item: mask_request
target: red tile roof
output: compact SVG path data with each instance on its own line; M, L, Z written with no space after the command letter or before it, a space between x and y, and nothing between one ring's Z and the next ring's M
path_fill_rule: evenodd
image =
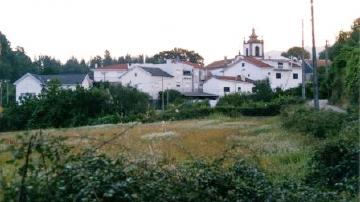
M128 64L112 64L114 65L109 65L101 67L96 68L98 69L105 70L128 70Z
M272 66L257 59L253 57L244 57L244 61L245 61L259 67L265 68L269 67L273 67Z
M195 68L202 68L205 67L201 64L198 64L187 61L182 61L183 64L186 64L194 67Z
M226 59L228 60L224 60L214 61L214 62L210 64L205 67L207 69L216 69L225 67L233 61L233 59Z

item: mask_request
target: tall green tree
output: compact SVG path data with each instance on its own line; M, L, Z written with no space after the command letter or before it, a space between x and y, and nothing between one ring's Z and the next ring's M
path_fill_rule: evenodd
M305 50L300 47L295 47L297 46L293 47L289 49L285 52L281 53L281 56L288 57L286 58L295 57L299 59L302 58L303 54L305 59L309 59L310 58L310 54L309 52Z
M336 103L343 104L350 104L359 105L360 74L360 63L359 59L360 51L359 43L360 31L360 17L354 21L350 32L340 32L334 45L329 48L329 57L332 62L327 80L331 90L331 100Z
M165 62L166 59L178 59L182 61L186 61L198 64L203 64L204 60L202 56L194 51L191 51L186 49L178 48L174 48L174 49L167 51L163 51L157 54L156 54L150 59L149 60L154 63L161 63Z

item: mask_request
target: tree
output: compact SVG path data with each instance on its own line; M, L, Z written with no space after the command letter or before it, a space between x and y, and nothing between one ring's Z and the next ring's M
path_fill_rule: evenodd
M105 49L104 58L102 62L104 66L110 65L115 63L111 56L110 51L106 50Z
M42 74L57 74L61 72L61 69L62 65L60 61L50 56L44 55L42 55L40 56L34 60L33 64L39 69L39 73Z
M95 68L97 65L97 67L101 67L103 63L103 61L101 57L101 56L98 55L90 59L90 68Z
M360 17L354 21L351 31L346 32L342 31L340 32L334 45L329 48L329 57L332 62L331 66L330 66L328 78L327 77L328 84L331 90L330 95L333 102L341 104L354 104L356 107L359 103L360 73L360 62L359 58L360 50L359 46L360 28L359 26L360 22Z
M149 59L151 62L156 63L164 63L166 59L172 59L177 60L186 61L198 64L203 64L204 60L202 56L199 54L195 52L180 48L174 48L173 50L167 51L163 51L153 56L153 58Z
M67 61L63 66L62 70L60 71L63 73L85 73L89 72L89 70L87 66L85 61L82 59L80 63L79 62L75 57L71 57L71 58L67 60Z
M309 52L305 50L300 47L295 47L297 46L293 47L289 49L285 52L281 53L281 56L288 57L286 58L295 57L299 59L302 58L303 54L305 59L309 59L310 58L310 54Z

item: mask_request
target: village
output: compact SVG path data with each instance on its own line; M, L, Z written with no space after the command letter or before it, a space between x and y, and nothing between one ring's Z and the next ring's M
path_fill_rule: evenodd
M276 89L287 90L293 88L298 87L307 80L309 80L312 73L312 66L307 62L295 57L288 58L281 56L274 57L265 55L264 45L264 41L259 39L253 28L249 39L243 42L243 49L235 57L231 58L224 57L223 60L215 61L205 66L201 64L197 64L187 61L183 61L178 58L172 59L167 59L164 64L157 64L147 63L144 56L143 63L125 64L116 64L104 66L95 66L91 73L87 74L69 74L47 75L39 75L28 73L24 75L13 83L16 87L16 101L19 102L23 98L27 96L36 96L40 94L44 86L51 80L59 80L63 89L75 89L78 84L86 89L90 88L94 82L108 82L114 84L120 84L124 86L131 86L149 95L152 100L159 100L159 93L168 90L174 90L178 91L186 97L192 100L202 99L208 99L211 106L215 106L219 98L228 94L239 93L251 94L255 81L265 80L269 80L272 90Z
M0 0L0 201L79 202L105 201L125 202L287 202L292 201L315 202L360 201L360 119L360 31L359 0L338 1L302 0L283 1L279 0L229 1L155 0L87 0Z

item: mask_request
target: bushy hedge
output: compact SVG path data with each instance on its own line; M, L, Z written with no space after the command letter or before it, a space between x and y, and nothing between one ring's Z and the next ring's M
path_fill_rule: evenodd
M0 131L5 131L27 129L56 127L54 128L65 127L80 126L90 124L114 123L118 121L127 120L131 121L137 119L138 116L145 114L150 108L149 98L147 94L137 91L135 88L118 85L111 85L105 88L104 86L94 87L89 90L79 87L74 90L69 90L61 89L59 83L52 82L44 90L39 97L26 98L19 104L13 105L5 109L0 120Z
M354 121L340 132L339 136L329 140L323 145L316 150L310 162L310 169L305 181L311 185L320 187L323 189L327 189L340 192L349 193L353 196L356 196L359 192L359 158L360 154L359 131L359 126L358 121Z
M345 123L350 120L347 114L330 111L326 111L322 110L318 111L305 107L296 107L294 108L287 108L283 110L281 116L282 122L282 126L287 129L289 129L307 134L314 135L312 136L323 138L330 135L337 134L343 128Z

